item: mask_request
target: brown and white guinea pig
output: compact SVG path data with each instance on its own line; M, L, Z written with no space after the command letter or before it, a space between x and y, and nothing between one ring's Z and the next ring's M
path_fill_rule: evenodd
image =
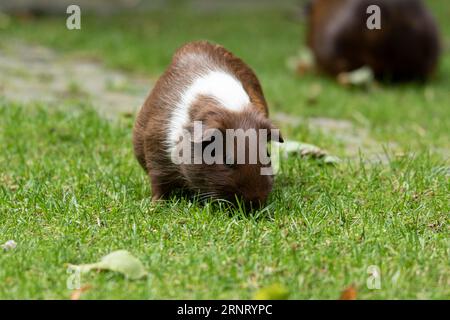
M318 67L325 72L334 76L342 72L348 72L369 65L378 79L397 81L424 80L432 74L436 67L440 50L438 28L431 14L420 0L312 0L308 7L309 20L308 24L307 41L314 54ZM368 29L367 21L371 14L366 12L369 5L377 5L380 9L380 29Z
M227 147L235 149L236 140L226 142L226 129L255 129L258 134L257 138L282 142L281 134L264 137L259 135L259 129L276 130L268 118L268 109L260 83L252 70L243 61L221 46L204 41L190 42L178 49L174 55L171 64L157 82L138 114L133 131L133 142L136 157L151 179L152 200L167 198L173 190L179 189L204 196L231 201L238 199L254 207L263 205L272 189L273 175L261 175L261 169L270 167L270 157L268 164L261 161L252 162L246 161L239 163L235 160L237 153L233 152L231 161L227 158L221 163L206 164L203 160L199 163L173 161L173 155L186 131L190 133L194 132L194 123L202 122L202 134L199 141L198 136L188 141L193 150L199 143L204 150L212 141L211 137L204 133L212 128L224 134L222 157L230 157ZM249 143L245 145L246 159L249 159Z

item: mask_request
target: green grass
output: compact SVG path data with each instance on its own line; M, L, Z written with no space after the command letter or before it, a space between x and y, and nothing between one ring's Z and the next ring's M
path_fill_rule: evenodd
M324 167L315 162L294 159L287 165L288 169L279 176L268 208L254 215L244 215L238 211L223 211L208 204L204 206L178 199L162 205L151 205L147 180L131 155L130 139L131 120L110 124L85 107L72 113L62 110L47 111L43 108L24 108L4 103L0 109L1 143L7 151L0 156L1 175L0 204L2 210L1 239L16 239L18 249L0 254L0 296L4 298L68 298L66 263L84 263L98 260L101 256L115 249L126 248L142 260L152 275L150 281L126 281L119 275L109 273L84 275L81 283L94 286L84 296L92 298L250 298L259 287L278 282L289 289L292 298L336 298L344 287L352 283L358 285L360 298L448 298L448 231L446 225L448 217L448 170L443 163L425 154L394 159L386 166L378 165L368 168L349 162L338 168ZM382 273L382 290L368 290L365 285L369 265L378 265ZM395 284L390 280L397 274Z
M364 127L380 146L395 141L395 148L386 147L387 163L368 163L364 148L359 159L349 159L334 168L313 161L291 159L278 177L267 208L253 215L176 198L164 204L151 204L149 182L133 157L131 145L132 119L121 118L111 122L99 117L88 105L72 103L50 108L40 105L25 106L3 101L0 110L0 244L12 238L19 244L15 250L0 253L0 298L69 298L71 291L67 287L67 263L77 264L97 261L104 255L116 249L128 249L142 261L150 273L148 280L130 281L115 273L93 273L82 276L82 284L93 285L82 298L251 298L261 287L279 283L288 289L291 298L337 298L342 290L353 283L358 289L358 298L449 298L449 165L448 161L450 118L449 114L450 54L445 51L437 77L424 87L414 84L391 87L383 86L371 91L351 90L337 86L332 80L315 75L297 77L286 68L286 59L301 47L303 27L283 12L233 13L184 13L180 11L163 11L145 16L83 17L82 31L66 31L64 20L55 18L32 21L13 20L10 26L0 31L0 42L16 38L52 46L72 56L87 55L102 58L107 65L146 74L155 79L168 63L175 48L187 41L201 38L221 43L246 60L260 77L272 111L282 111L306 117L326 117L351 120L356 126ZM286 137L316 144L342 156L345 148L334 137L303 127L284 127ZM450 24L446 19L450 6L442 2L430 2L441 23L443 38L450 39ZM367 267L377 265L381 271L381 290L369 290L366 285ZM315 104L307 104L310 87L322 85L322 93Z

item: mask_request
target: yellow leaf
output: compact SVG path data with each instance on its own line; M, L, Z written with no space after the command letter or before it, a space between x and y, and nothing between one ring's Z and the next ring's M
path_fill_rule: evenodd
M261 289L255 294L254 299L257 300L284 300L288 299L289 293L289 291L283 286L279 284L275 284L268 286Z

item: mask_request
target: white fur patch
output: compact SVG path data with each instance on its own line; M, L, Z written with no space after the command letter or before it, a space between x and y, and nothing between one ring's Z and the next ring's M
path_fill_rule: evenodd
M177 105L171 116L168 137L168 143L170 147L170 151L172 151L183 132L183 128L189 122L189 108L199 95L208 95L219 101L222 107L231 111L241 111L244 107L250 103L250 99L243 87L241 82L227 72L219 70L214 70L203 75L199 75L192 84L182 95L181 101Z

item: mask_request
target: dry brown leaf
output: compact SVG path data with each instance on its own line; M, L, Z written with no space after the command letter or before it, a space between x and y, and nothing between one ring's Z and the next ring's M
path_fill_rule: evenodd
M88 284L89 285L85 285L80 288L73 291L72 292L70 298L72 300L79 300L81 296L81 294L89 290L92 286Z
M357 296L357 292L355 287L353 286L355 285L352 285L350 286L344 290L342 292L339 299L342 300L356 300Z

